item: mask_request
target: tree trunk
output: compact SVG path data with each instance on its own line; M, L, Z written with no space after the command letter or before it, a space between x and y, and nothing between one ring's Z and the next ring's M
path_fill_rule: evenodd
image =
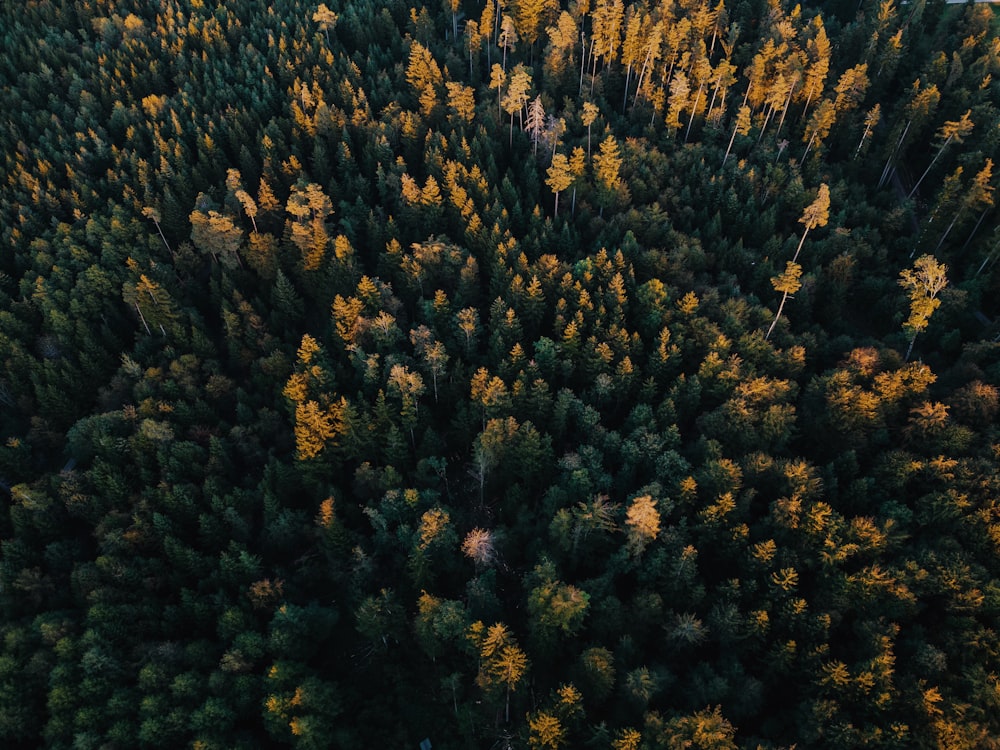
M800 162L804 164L807 155L812 145L815 138L815 130L811 136L806 149Z
M905 137L912 122L910 119L907 124L896 145L890 154L877 187L881 188L890 177L892 166L892 162L896 155Z
M735 137L737 133L738 126L734 123L734 128L726 151L724 157L722 164L723 168L728 159Z
M704 86L703 82L699 87L696 97L692 106L691 116L686 130L684 143L687 143L690 132L696 113L698 103L700 99L701 93Z
M918 332L915 332L910 341L904 360L904 362L908 362L911 355L912 351Z
M981 214L976 224L962 248L963 252L972 241L979 228L983 221L986 215L989 211L991 207L987 207Z
M775 327L781 315L786 301L788 297L788 293L784 292L775 318L772 323L767 332L765 336L765 340L769 339L769 338Z
M795 262L803 246L804 242L809 230L808 225L804 231L797 248L793 256L792 262Z
M856 159L862 147L864 142L868 135L870 130L870 125L866 125L866 127L858 146L856 150L853 158Z
M779 137L783 124L785 118L795 89L795 83L794 80L790 88L789 94L782 112L781 118L780 118L776 133L776 139Z
M913 197L920 185L924 179L936 162L952 138L952 136L949 136L939 149L930 163L907 196L907 198Z

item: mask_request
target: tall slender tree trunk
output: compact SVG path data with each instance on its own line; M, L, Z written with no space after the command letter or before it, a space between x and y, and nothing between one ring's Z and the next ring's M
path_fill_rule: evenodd
M992 206L985 208L981 214L977 222L965 243L962 248L963 252L972 241L979 228L988 212Z
M776 132L775 138L780 137L780 133L794 92L796 83L793 81L784 107L782 113Z
M946 147L952 139L952 136L949 136L939 149L930 163L907 196L907 198L911 198L916 192L922 182L936 162Z
M648 51L639 75L638 77L636 89L633 100L633 108L636 106L637 100L643 83L646 70L652 51L652 46Z
M905 137L912 122L910 119L907 124L897 143L890 154L877 187L879 188L883 187L887 180L891 177L892 163Z
M782 314L783 308L788 297L788 293L784 292L776 315L765 336L765 340L769 339L769 338Z
M691 116L685 134L684 143L687 143L691 128L694 120L703 87L705 86L703 82L699 87L692 108Z
M623 116L626 111L630 80L631 74L632 65L631 61L628 65L627 69L625 85L624 89L623 106Z
M807 155L814 141L816 135L815 131L814 131L808 143L805 151L802 156L801 163L804 163Z
M866 124L866 127L858 146L856 150L853 158L856 159L859 154L864 142L868 135L870 131L870 125Z
M796 250L793 256L792 262L798 261L796 260L803 246L804 242L809 230L808 225L804 231Z
M738 125L737 123L734 123L734 127L726 150L722 164L723 168L728 158L735 138L737 133Z
M957 211L951 222L941 237L935 249L935 254L940 249L943 243L947 237L950 233L962 212L961 209Z

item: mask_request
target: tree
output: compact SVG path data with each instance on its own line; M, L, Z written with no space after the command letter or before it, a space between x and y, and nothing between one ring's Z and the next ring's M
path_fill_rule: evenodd
M307 271L314 271L320 268L325 257L329 239L325 224L326 220L333 212L333 203L318 184L299 181L293 187L286 205L286 211L291 217L289 221L291 239L302 254L302 268Z
M523 118L522 111L529 98L529 92L532 85L531 70L519 64L512 71L505 95L502 102L503 109L510 115L510 142L512 146L513 119L516 112Z
M566 740L566 731L558 717L546 711L539 711L529 716L529 746L534 750L556 750L564 745Z
M947 273L947 266L938 262L933 256L924 254L916 260L912 269L903 269L900 273L899 285L907 291L910 302L910 310L908 318L904 323L904 329L911 337L905 358L908 362L917 335L928 326L931 315L941 304L938 295L948 284Z
M881 117L881 109L880 104L876 103L866 115L864 120L865 128L854 155L854 159L859 155L866 140L870 134L877 126Z
M608 135L600 146L599 152L594 158L594 167L598 191L598 202L601 208L601 216L604 208L612 206L625 189L620 176L620 171L623 161L621 157L617 141L612 135Z
M312 17L313 22L317 23L318 27L325 34L328 46L330 45L329 30L335 27L339 19L338 15L332 11L323 3L321 3Z
M829 188L826 183L821 183L816 198L810 205L806 207L799 221L805 228L792 260L796 261L809 231L817 227L821 227L827 224L829 217L830 197Z
M652 541L656 538L660 530L660 517L656 507L657 501L647 494L633 499L628 508L626 516L626 525L628 529L628 544L630 549L634 554L638 554Z
M491 531L477 527L467 534L462 544L462 553L474 562L477 568L490 565L496 560L496 554L494 536Z
M498 64L492 64L489 86L490 89L496 89L498 93L498 119L502 112L502 93L503 87L507 80L507 75L505 70Z
M482 622L476 622L469 628L468 637L479 650L480 666L476 680L478 685L487 692L494 692L501 687L505 690L505 720L509 723L510 694L519 686L530 666L527 656L519 646L507 626L499 622L484 630Z
M406 79L413 89L421 104L422 110L425 116L429 116L437 101L437 90L442 81L442 74L440 68L429 50L417 41L411 41L409 60L406 72Z
M765 340L769 338L781 315L783 308L788 297L798 291L801 287L801 283L800 278L802 274L802 269L800 265L792 261L787 261L785 270L781 275L771 278L771 282L776 291L782 292L782 297L776 315L769 328L765 336Z
M555 197L554 212L554 217L558 216L559 194L571 185L574 180L569 161L563 153L558 153L553 157L551 166L546 171L547 176L546 183L553 192Z
M192 227L191 238L197 248L210 255L225 267L232 268L242 264L239 258L238 250L243 240L243 231L235 225L231 218L211 208L211 203L205 195L200 195L195 210L188 216Z
M540 94L528 105L526 125L526 129L533 143L533 154L537 156L537 147L540 139L545 130L546 124L546 117Z
M501 68L506 72L506 62L508 49L513 50L518 40L515 23L511 17L507 15L503 15L500 24L500 31L497 44L502 47L503 52Z
M802 157L803 163L814 143L822 144L829 133L836 119L837 110L833 102L828 99L823 99L817 107L805 128L802 141L807 141L807 146Z
M460 122L470 123L474 120L475 108L474 90L471 86L467 86L453 81L447 81L446 86L448 97L448 105Z
M727 146L722 165L724 167L729 155L734 141L737 134L744 136L749 132L751 125L751 112L750 107L744 105L739 108L731 137Z

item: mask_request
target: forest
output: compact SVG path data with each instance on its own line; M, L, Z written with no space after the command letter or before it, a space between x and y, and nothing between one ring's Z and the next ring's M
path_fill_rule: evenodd
M1000 147L1000 23L993 5L894 0L567 0L326 0L27 0L0 5L0 746L14 750L345 748L700 750L821 748L1000 749L1000 236L993 171Z

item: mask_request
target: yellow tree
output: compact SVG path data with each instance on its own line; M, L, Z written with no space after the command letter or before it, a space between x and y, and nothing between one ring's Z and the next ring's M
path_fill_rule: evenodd
M457 82L450 81L446 83L448 99L448 105L458 120L467 123L472 123L475 113L475 101L473 88Z
M556 24L547 28L546 32L549 42L548 53L545 60L547 78L550 74L554 78L560 75L565 69L568 62L572 62L573 51L579 38L578 28L575 19L567 12L562 10Z
M325 4L321 3L318 7L316 12L313 14L312 19L325 34L328 46L330 45L329 30L335 27L339 18L337 14L330 10Z
M826 183L821 183L815 200L805 210L799 221L805 228L792 260L796 260L801 250L808 232L817 227L825 226L828 222L829 217L830 197L829 188Z
M417 41L412 41L410 50L409 60L406 72L406 79L413 89L420 102L424 114L428 116L436 103L437 99L437 88L442 80L442 74L440 68L429 50Z
M529 716L529 747L533 750L556 750L564 745L566 741L566 731L559 719L554 714L544 711L539 711Z
M559 4L554 0L518 0L514 9L514 20L518 31L522 39L534 48L535 44L544 25L553 20L554 14L559 12Z
M289 219L291 240L302 253L303 269L309 271L317 270L324 259L329 238L324 221L334 212L332 202L319 185L314 183L305 183L301 181L293 186L285 210L293 217Z
M656 538L660 530L660 517L656 507L657 501L647 494L633 499L626 513L626 525L628 529L628 546L636 554L640 553L648 543Z
M870 82L867 73L867 63L862 63L845 71L840 78L835 88L836 97L834 101L834 108L838 114L848 112L856 108L863 100Z
M532 81L530 69L518 64L512 71L505 95L502 101L502 107L510 116L510 144L512 144L513 120L515 112L523 119L522 111L529 98Z
M724 166L730 153L735 138L737 134L744 136L749 132L751 124L751 112L750 107L746 105L742 105L738 111L732 134L724 156L722 166Z
M554 217L558 216L559 194L571 185L574 179L570 166L569 160L563 153L558 153L553 157L551 166L547 170L547 176L546 183L553 192L555 197L554 212Z
M680 115L690 105L690 87L687 76L679 70L674 76L669 86L670 94L667 104L666 126L673 131L681 127Z
M881 111L880 104L876 103L866 114L864 120L865 128L854 155L855 160L859 155L866 140L870 134L878 124L881 118Z
M818 140L820 145L829 133L836 119L836 109L833 103L828 99L823 99L814 112L805 129L803 136L803 141L807 141L807 147L800 161L804 162L809 151Z
M817 15L812 25L816 29L814 37L808 41L807 48L811 61L806 71L806 80L805 84L806 100L802 115L804 118L814 96L822 94L829 71L830 61L831 45L824 28L821 16Z
M924 254L916 260L913 268L901 270L899 284L908 292L910 303L909 315L903 326L911 336L905 359L908 362L917 335L928 327L930 316L941 304L938 295L948 284L947 274L947 266L937 261L933 256Z
M499 622L485 629L482 622L477 621L469 628L468 637L479 651L480 667L476 680L477 684L488 693L496 693L500 687L506 691L505 710L506 719L509 723L509 703L510 693L517 689L529 667L527 656L520 648L507 626Z
M213 258L224 266L231 268L242 264L239 258L238 251L243 239L243 232L229 216L208 208L209 202L199 195L198 206L189 216L192 227L191 238L197 248L212 255Z
M516 26L512 18L507 15L503 15L500 22L500 30L497 44L502 47L503 54L502 59L502 69L506 72L506 59L508 49L514 50L518 37L516 30Z
M600 214L603 215L604 208L612 206L618 196L625 189L620 176L620 171L623 161L620 155L618 144L614 136L609 134L601 144L599 152L594 158L594 167L598 191L598 200L600 207Z
M792 261L788 261L784 272L778 276L771 278L771 282L776 291L782 292L782 297L776 315L765 336L765 340L769 338L781 315L785 304L788 297L798 291L801 287L801 279L802 269L800 265Z
M498 64L492 64L489 86L490 89L496 89L498 93L498 119L502 113L502 88L506 82L507 76L505 70Z

